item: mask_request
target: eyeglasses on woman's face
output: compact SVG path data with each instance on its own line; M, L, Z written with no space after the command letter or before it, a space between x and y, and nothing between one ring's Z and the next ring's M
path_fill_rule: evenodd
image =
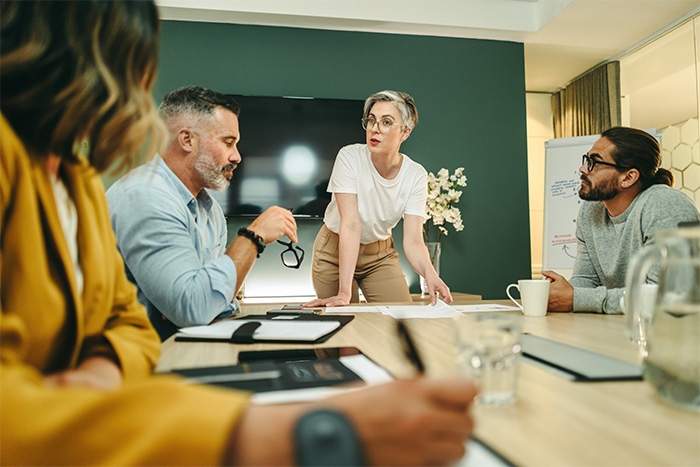
M383 118L378 120L373 117L367 117L362 119L362 128L366 130L370 130L377 124L380 133L387 133L391 130L393 126L399 124L393 120L389 118Z
M597 154L584 154L582 157L582 166L585 165L588 172L591 172L597 164L613 167L622 170L627 170L631 167L626 167L615 164L602 161L594 158L597 157L601 157Z
M285 241L281 239L277 239L277 243L282 244L288 248L281 253L281 258L283 263L286 267L295 269L299 269L303 261L304 257L304 250L299 246L290 241Z

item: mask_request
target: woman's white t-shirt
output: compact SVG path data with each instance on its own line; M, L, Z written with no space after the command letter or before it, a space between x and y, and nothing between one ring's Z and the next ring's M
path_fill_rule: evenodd
M403 160L398 175L392 180L383 179L372 163L370 152L366 144L354 144L341 148L335 161L327 192L333 193L331 201L325 211L324 222L331 231L339 233L341 221L336 199L334 193L348 193L357 194L358 208L362 231L360 241L362 245L389 238L392 230L405 214L425 217L425 208L427 196L427 172L421 165L411 160L408 156L401 154Z

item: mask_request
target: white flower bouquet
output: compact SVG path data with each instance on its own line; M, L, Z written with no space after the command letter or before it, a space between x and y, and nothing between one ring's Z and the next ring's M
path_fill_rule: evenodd
M447 169L441 168L436 177L432 172L428 174L428 195L426 203L426 216L423 227L426 242L430 242L429 231L429 221L438 228L437 239L438 243L442 234L448 235L448 231L445 226L448 223L453 224L455 231L461 231L464 227L462 221L460 209L453 205L459 202L462 192L461 188L467 185L467 179L463 174L464 168L459 167L451 176Z

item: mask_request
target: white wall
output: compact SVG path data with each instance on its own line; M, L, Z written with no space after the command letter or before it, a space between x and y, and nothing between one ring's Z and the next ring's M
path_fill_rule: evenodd
M673 172L675 180L674 187L685 193L700 204L700 122L698 118L700 103L700 80L697 75L700 64L700 14L685 23L650 41L621 59L621 91L626 102L623 106L623 123L633 127L662 129L663 166Z
M532 278L541 278L542 263L544 190L545 184L544 178L545 174L545 142L553 138L553 129L551 103L551 94L537 93L526 93L527 119L529 203L530 223L530 237L532 265Z
M623 110L629 114L622 120L631 127L646 129L654 128L660 129L698 116L696 38L698 17L689 21L652 40L620 59L620 75L621 93L627 102Z

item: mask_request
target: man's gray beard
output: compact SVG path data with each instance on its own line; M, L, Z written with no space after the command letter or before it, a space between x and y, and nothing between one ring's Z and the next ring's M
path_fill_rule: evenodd
M617 187L615 178L610 179L606 180L595 187L591 186L589 180L587 187L588 191L584 193L583 183L578 193L580 198L583 200L592 201L601 201L610 200L622 191Z
M195 169L204 181L204 187L216 191L226 191L230 185L230 180L225 177L224 171L234 168L235 169L236 164L228 164L222 168L216 165L211 158L206 155L200 154L195 163Z

